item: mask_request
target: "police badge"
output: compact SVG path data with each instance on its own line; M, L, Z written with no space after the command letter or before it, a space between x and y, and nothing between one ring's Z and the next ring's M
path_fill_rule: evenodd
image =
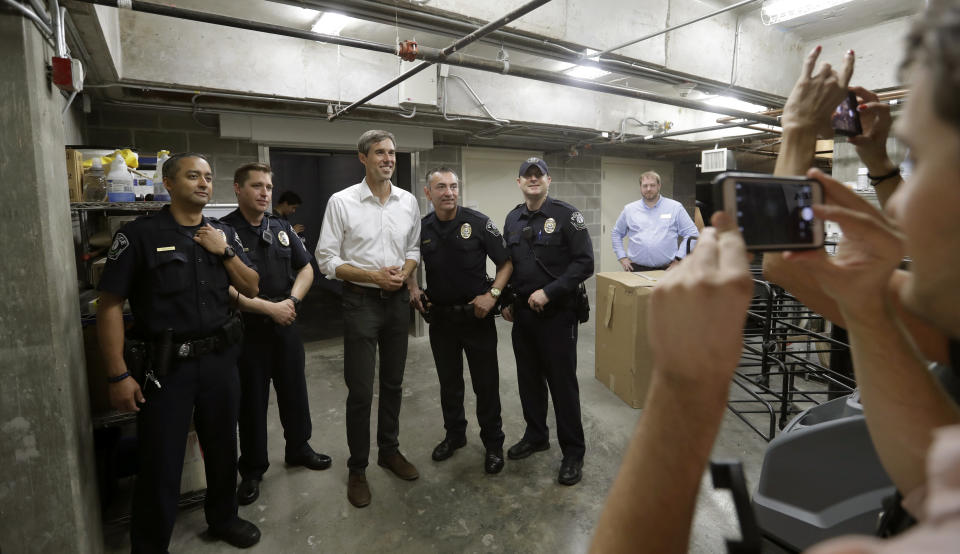
M472 235L472 226L468 223L463 223L460 229L460 236L464 239L469 239Z
M286 232L282 230L277 233L277 237L280 243L285 247L289 246L290 241L288 236Z
M556 229L556 220L553 218L548 218L544 223L543 227L543 231L549 234L553 233Z

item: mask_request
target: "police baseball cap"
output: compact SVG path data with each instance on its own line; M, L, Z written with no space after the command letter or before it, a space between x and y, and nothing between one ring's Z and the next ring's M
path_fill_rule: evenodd
M534 166L538 167L544 175L549 175L548 167L545 161L539 158L535 157L531 157L526 160L520 167L519 174L520 177L524 176L529 169Z

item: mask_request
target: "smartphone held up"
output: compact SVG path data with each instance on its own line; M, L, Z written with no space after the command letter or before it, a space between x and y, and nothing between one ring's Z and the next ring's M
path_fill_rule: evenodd
M801 177L779 177L771 175L728 172L719 174L713 181L714 204L734 219L742 234L748 250L755 251L776 251L814 249L824 245L824 222L814 217L813 206L823 202L823 192L821 184L814 180Z

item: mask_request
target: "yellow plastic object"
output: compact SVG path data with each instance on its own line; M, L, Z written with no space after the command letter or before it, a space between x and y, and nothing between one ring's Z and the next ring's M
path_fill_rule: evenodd
M139 166L138 155L129 149L117 150L113 155L100 157L104 167L109 167L112 162L117 155L121 155L128 167L135 170ZM83 166L84 170L88 169L92 167L92 159L83 160Z

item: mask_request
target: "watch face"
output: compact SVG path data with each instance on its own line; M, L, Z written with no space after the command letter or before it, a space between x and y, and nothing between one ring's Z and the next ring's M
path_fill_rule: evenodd
M231 246L227 246L224 252L223 257L228 258L234 257L235 256L235 252L233 248Z
M491 295L496 298L500 296L501 292L501 290L493 286L490 290Z

